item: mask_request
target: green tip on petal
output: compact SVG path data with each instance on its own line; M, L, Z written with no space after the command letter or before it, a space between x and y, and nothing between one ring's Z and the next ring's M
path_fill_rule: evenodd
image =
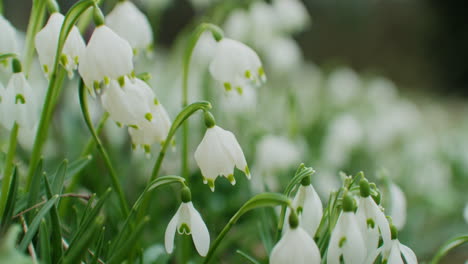
M242 95L243 94L243 90L242 87L238 86L237 85L236 90L238 93L238 94Z
M151 153L151 146L149 145L145 145L143 146L144 148L145 153Z
M232 89L232 87L230 83L226 82L225 84L224 82L224 87L226 91L231 91Z
M250 70L246 70L245 75L245 76L247 79L251 79L252 77L252 72L251 74Z
M21 103L19 104L25 104L26 102L26 101L23 95L21 94L17 94L15 98L15 104Z
M159 102L157 98L154 98L154 103L155 105L159 105Z
M339 247L342 248L343 247L345 242L346 242L346 237L342 237L339 242Z
M212 192L214 192L215 188L215 184L213 179L210 179L204 178L204 183L208 185Z
M44 64L43 66L43 70L46 74L47 73L49 72L49 68L48 65Z
M244 169L245 174L248 180L249 179L250 181L251 177L251 174L248 166L246 165Z
M232 185L235 185L236 183L236 182L235 178L233 174L229 174L227 177L227 178Z
M149 121L150 122L151 122L153 117L151 113L149 113L149 112L145 114L145 119Z
M103 80L104 80L104 84L107 85L111 84L110 83L110 78L107 76L105 76Z
M125 77L124 76L120 76L118 79L118 82L121 88L122 87L125 85Z
M139 127L137 125L133 124L127 126L130 126L128 127L135 129L139 129Z
M64 66L68 65L68 58L65 54L61 54L60 57L60 63Z

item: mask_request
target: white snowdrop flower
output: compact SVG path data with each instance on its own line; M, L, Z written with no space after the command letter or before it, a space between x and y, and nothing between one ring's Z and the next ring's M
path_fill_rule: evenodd
M366 245L362 234L360 230L357 217L353 211L354 203L353 199L350 195L346 194L343 199L343 211L340 215L336 224L332 232L327 254L327 264L341 264L340 257L347 264L360 264L365 263L367 255Z
M212 59L214 55L214 51L216 48L217 43L213 36L211 32L206 31L202 33L202 34L197 42L193 51L191 62L192 67L194 75L203 75L197 69L201 69L205 72L207 66ZM189 76L192 77L194 76Z
M298 213L301 227L313 238L320 224L321 219L323 214L323 206L319 196L313 187L310 183L310 177L306 181L301 184L293 201L292 205ZM286 216L288 219L290 214L290 209L287 207ZM289 229L289 224L285 224L283 228L285 230Z
M131 46L136 52L143 49L150 50L153 42L153 35L150 23L145 15L130 1L122 1L117 3L113 10L105 17L106 25L121 37L128 41Z
M380 247L374 255L365 262L368 263L373 263L376 258L381 254L383 263L394 264L418 264L417 258L414 252L408 247L400 243L398 239L398 232L396 227L393 224L390 229L391 229L391 241L384 241L383 247Z
M227 91L234 89L241 94L244 86L256 86L267 80L260 60L257 54L251 48L240 42L228 38L224 38L218 42L215 54L209 68L211 74L214 79L223 83L224 87Z
M276 37L271 40L269 45L266 48L266 58L274 71L279 74L287 74L292 72L296 70L297 68L302 66L302 54L301 49L297 43L292 38L284 37Z
M298 226L294 228L291 226L285 233L283 237L279 241L272 250L270 257L270 264L287 264L291 263L298 264L321 263L321 259L320 252L315 242L312 238L302 227Z
M270 5L262 1L255 1L251 6L249 10L250 25L247 29L251 31L250 40L255 47L263 49L268 47L271 41L276 34L278 26L278 22L274 8Z
M225 35L230 38L246 42L249 40L250 31L250 27L249 14L242 9L237 9L230 13L225 22L223 27Z
M377 250L379 242L379 238L382 237L384 241L390 241L390 229L389 224L384 214L374 200L370 195L370 187L368 181L364 178L360 183L360 193L361 195L358 201L358 208L356 212L356 216L357 216L367 249L368 255L372 254Z
M400 230L403 228L406 222L407 207L405 194L403 192L398 185L392 183L389 188L390 202L389 214L392 218L393 224L394 225Z
M210 189L214 192L214 182L219 175L226 177L230 181L233 186L236 182L234 176L234 167L235 167L244 172L248 179L250 179L250 172L242 150L236 138L232 132L223 129L213 124L211 127L208 127L204 136L197 148L194 155L196 161L202 173L204 183L209 185Z
M186 186L182 192L182 202L174 217L170 221L165 232L165 248L168 253L172 253L174 248L174 240L176 232L182 235L191 235L196 249L199 254L204 257L208 252L210 244L210 236L207 227L198 211L194 207L191 200L190 192Z
M222 105L223 109L230 113L234 112L235 113L244 114L250 112L254 112L257 106L257 90L253 87L245 87L242 94L236 93L227 92L223 92L220 97L221 101L220 105Z
M468 203L467 203L464 209L463 215L466 223L468 224Z
M133 75L133 52L129 43L124 39L119 36L108 27L104 25L98 25L94 31L87 45L79 64L79 72L91 94L94 94L94 89L99 89L102 80L107 85L109 85L111 79L116 80L123 76L129 75Z
M154 100L154 102L151 106L151 110L150 115L146 115L148 119L139 123L134 126L130 126L128 130L132 140L134 146L140 145L144 148L146 153L149 153L151 145L158 143L163 144L166 139L171 126L171 121L169 116L164 106L160 104L158 100Z
M275 9L276 17L279 26L282 30L286 32L291 33L297 32L302 30L306 27L310 20L308 12L306 8L302 2L298 0L273 0L273 8Z
M57 12L53 12L44 28L36 34L35 41L35 45L42 68L47 78L53 69L53 68L61 27L64 21L64 16ZM69 77L73 77L73 71L76 69L80 59L86 47L83 39L77 27L75 25L70 32L65 42L62 52L59 59L59 63L67 70Z
M151 100L155 97L151 88L143 81L139 79L135 79L135 81L131 81L126 77L124 77L122 87L117 80L111 80L110 85L104 91L101 98L104 109L109 112L111 118L118 123L129 126L136 126L144 121L150 121L151 111L151 104L155 104Z
M8 20L6 20L0 13L0 30L2 37L1 35L0 42L0 54L9 53L14 53L18 51L16 31L15 29Z
M326 86L328 90L330 99L336 106L343 106L352 102L354 99L359 97L360 92L362 84L359 76L352 69L346 68L338 68L331 73L328 78L326 82Z

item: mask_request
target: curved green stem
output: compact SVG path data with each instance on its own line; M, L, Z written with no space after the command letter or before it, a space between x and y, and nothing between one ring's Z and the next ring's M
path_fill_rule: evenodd
M93 125L88 111L87 96L87 91L82 80L80 80L79 88L79 92L80 104L83 116L88 127L93 137L99 151L103 158L111 176L111 180L113 187L116 191L118 195L121 209L126 218L129 213L128 205L127 204L123 190L117 176L117 174L108 155L108 154L100 140Z
M263 193L255 196L246 202L234 215L229 221L219 234L210 248L204 262L205 264L210 262L217 248L226 235L233 226L239 219L243 215L247 212L254 209L264 207L281 205L282 206L287 206L291 207L291 203L288 197L282 194L274 193Z
M0 54L0 62L3 62L1 61L6 60L10 58L16 58L18 55L15 53L3 53L5 54Z
M152 181L156 179L157 177L167 150L172 141L172 137L173 138L177 130L184 122L186 120L194 113L199 110L203 110L205 111L211 109L211 104L208 102L201 101L203 102L196 102L189 105L184 108L177 116L171 126L166 139L159 154L155 164L153 168L151 177L148 184Z
M456 247L457 247L466 243L468 243L468 234L466 234L449 240L439 249L433 258L430 263L433 264L438 264L441 259L451 250Z
M10 186L11 179L14 166L13 161L16 151L17 140L18 132L19 125L15 122L12 129L10 133L9 145L5 163L5 169L3 174L4 176L2 183L0 202L0 216L2 216L4 211L8 195L8 189Z
M182 106L185 107L188 105L188 81L190 65L192 54L195 47L197 43L203 32L207 31L211 32L216 41L220 41L223 37L223 31L217 26L212 24L206 23L202 23L196 28L194 32L190 38L186 49L184 54L183 61L183 73L182 96ZM189 173L188 164L188 136L189 128L188 123L185 123L183 129L182 152L182 176L187 178Z
M61 54L67 37L76 22L83 12L84 12L90 7L94 5L94 0L82 0L77 3L70 9L66 15L62 26L60 32L55 59L43 108L40 119L35 138L28 171L26 185L26 191L29 191L35 169L39 161L43 147L47 137L47 134L53 111L55 107L55 100L60 91L56 91L62 88L61 83L61 79L59 72L59 55Z

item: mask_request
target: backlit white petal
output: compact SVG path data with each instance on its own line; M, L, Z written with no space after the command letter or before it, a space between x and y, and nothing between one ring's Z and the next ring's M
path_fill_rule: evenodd
M204 257L208 252L210 245L210 237L208 229L201 216L197 210L196 210L193 205L191 201L188 205L190 216L190 221L191 232L194 244L199 254Z
M176 213L170 221L166 229L165 234L165 248L166 250L169 254L173 252L174 246L174 240L178 222L179 220L179 212L181 209L181 207L180 206Z
M277 21L278 19L278 24L282 30L293 33L304 29L310 19L306 8L302 2L298 0L273 0L273 6L275 10L276 16Z
M407 264L416 264L418 263L417 258L414 252L408 247L400 243L399 247L402 254Z
M17 43L16 38L16 31L15 29L8 20L6 20L0 13L0 31L2 35L0 39L0 54L7 53L14 53L18 51Z
M406 222L406 212L407 208L405 195L398 185L394 184L390 184L390 199L391 197L390 206L390 217L391 215L393 221L393 225L394 225L400 230L403 228Z
M292 263L299 264L320 263L321 259L319 250L313 239L309 235L305 230L300 227L293 229L289 229L275 246L272 250L270 257L270 264L285 264Z

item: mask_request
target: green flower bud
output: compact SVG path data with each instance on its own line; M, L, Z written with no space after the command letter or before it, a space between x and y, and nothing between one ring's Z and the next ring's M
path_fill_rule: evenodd
M214 116L208 111L205 111L204 114L205 124L207 128L209 128L214 127L216 123L215 122Z
M182 202L187 203L191 201L192 200L191 196L191 192L189 188L186 186L184 186L181 191L181 198Z
M296 214L295 210L292 210L289 217L289 224L291 229L295 229L299 225L299 221L297 213Z
M343 197L343 202L342 200L343 206L343 211L346 212L351 212L355 210L355 202L353 198L349 193L345 193Z
M363 177L360 181L360 193L361 197L369 197L370 195L370 186L368 180L364 178Z
M22 72L22 67L21 63L17 58L13 58L12 61L12 69L13 73L17 73Z

